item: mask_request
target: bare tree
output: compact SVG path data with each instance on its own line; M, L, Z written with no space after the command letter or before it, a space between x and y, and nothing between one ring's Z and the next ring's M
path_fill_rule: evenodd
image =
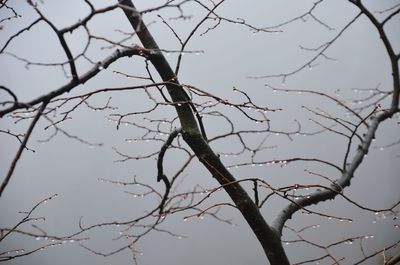
M319 0L309 5L304 12L272 26L257 26L242 18L231 18L218 11L224 5L229 5L229 1L172 0L144 9L139 9L129 0L122 0L105 7L98 7L88 0L83 3L90 9L85 16L67 26L60 27L44 10L46 3L27 1L37 18L12 33L6 32L8 23L18 23L24 15L9 1L1 1L1 10L7 15L1 19L3 35L0 53L3 58L11 58L25 64L26 68L35 67L51 67L62 70L66 83L34 98L21 101L16 89L5 85L0 86L3 93L0 114L1 119L12 118L15 127L1 129L2 136L17 139L19 146L4 174L0 189L0 196L7 194L7 187L13 183L14 172L24 151L33 151L28 144L33 132L39 125L53 132L41 142L48 142L60 134L91 147L103 145L72 134L65 128L74 114L82 107L107 114L106 118L119 130L122 125L130 126L139 136L127 138L126 141L153 142L158 149L154 151L144 151L137 155L128 154L116 147L112 148L122 161L152 162L154 179L134 177L131 181L100 178L102 182L133 187L128 193L135 197L156 197L156 205L144 213L126 221L109 221L86 226L81 218L78 231L62 236L50 233L36 225L30 230L20 228L25 224L44 219L43 217L32 217L37 209L57 195L52 195L35 204L15 226L1 228L0 242L5 242L12 234L48 240L37 248L9 250L0 253L0 261L10 260L69 242L82 241L82 247L99 256L110 256L129 249L136 263L138 241L151 232L164 232L176 237L180 236L163 227L167 219L184 212L184 219L209 216L226 223L233 223L220 214L221 209L233 208L239 211L260 243L270 264L291 264L285 244L302 244L321 250L323 254L291 263L299 264L321 262L328 264L339 264L347 262L346 257L338 257L331 252L333 247L359 242L362 257L353 264L360 264L384 253L384 264L394 264L399 261L400 256L392 253L399 249L399 241L389 242L372 252L364 250L364 242L371 234L349 236L330 243L314 242L302 233L319 225L308 224L300 228L293 228L287 224L299 212L319 218L352 222L353 218L314 207L324 202L335 204L340 199L360 210L393 219L393 226L397 228L398 198L386 207L375 207L363 204L345 192L352 182L379 135L378 130L385 121L390 120L398 127L399 98L400 88L398 38L388 33L387 26L399 17L400 4L395 3L377 11L361 1L343 1L354 14L339 29L335 29L318 13L328 1ZM287 98L293 93L315 97L324 104L316 107L304 105L303 109L310 114L315 129L307 129L303 122L295 120L294 130L283 124L283 129L277 129L275 115L285 108L267 106L248 90L234 87L230 98L192 84L181 83L177 78L183 70L184 55L203 53L202 50L188 49L190 42L198 35L206 37L224 25L244 28L254 34L278 35L288 26L310 21L327 31L334 33L329 40L314 48L300 46L300 51L313 54L298 66L289 71L248 77L249 80L262 81L271 93L280 92ZM361 19L368 21L368 25L376 30L391 67L391 87L357 88L370 94L364 97L346 101L337 94L325 91L285 86L288 80L317 65L322 61L334 61L328 51ZM283 134L290 142L300 135L316 137L323 135L340 138L343 143L339 160L305 156L303 151L297 156L269 159L265 152L271 152L270 137ZM13 45L26 34L40 26L46 26L56 38L65 58L62 62L38 62L20 55ZM313 177L314 181L287 180L275 183L263 176L236 175L233 169L240 168L250 171L252 167L274 165L283 171L285 167L299 163L317 165L317 171L308 166L296 174L307 174ZM83 242L89 240L88 232L100 228L124 226L118 238L127 242L123 246L105 253L89 247ZM140 74L130 74L117 68L111 73L136 85L91 87L89 83L124 58L129 58L129 64L135 64L140 57L144 68ZM121 21L130 24L131 32L117 30L116 37L96 34L92 28L96 17L117 11ZM209 174L201 178L215 179L219 184L210 189L197 185L188 190L179 189L185 174L195 174L189 168L200 161ZM178 49L163 48L152 35L144 16L153 16L179 44ZM136 107L134 101L128 106L116 105L119 93L137 93L149 103L144 108ZM168 155L173 151L181 164L172 175L166 173L165 167ZM85 34L83 49L79 53L68 38L76 32ZM194 21L184 38L178 27L186 21ZM214 120L224 124L225 130L216 130L207 124L207 120ZM215 201L212 197L224 190L230 200ZM176 65L174 70L165 54L176 55ZM19 125L28 122L26 133L18 133ZM202 15L194 18L187 13L192 8ZM219 141L238 148L218 148ZM280 210L276 211L269 204L279 200ZM99 54L93 55L93 49L101 54L111 52L98 61ZM334 103L335 111L322 105ZM396 140L386 146L398 146ZM131 43L136 37L141 43ZM164 186L153 184L155 180ZM169 112L160 118L162 112ZM276 80L283 83L275 85ZM79 88L86 87L84 92Z

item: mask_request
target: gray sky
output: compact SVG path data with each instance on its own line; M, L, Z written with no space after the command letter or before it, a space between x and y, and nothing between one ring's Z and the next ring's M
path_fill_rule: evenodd
M190 41L186 50L202 52L184 54L179 77L182 83L192 85L234 102L244 100L232 87L246 91L258 105L283 109L279 113L267 113L272 130L289 131L297 129L295 120L301 121L303 132L314 132L320 128L308 119L314 116L302 106L313 109L317 107L341 117L347 117L343 109L316 95L275 92L264 84L279 88L316 90L348 100L366 98L370 92L355 89L378 88L386 92L391 88L390 64L376 31L364 17L358 20L325 54L336 60L318 59L307 69L286 78L252 79L248 76L271 75L293 71L313 57L314 53L298 47L315 48L334 37L358 12L345 1L326 1L313 13L335 30L329 30L309 18L280 28L284 32L255 34L245 26L223 23L203 36L199 35L215 23L205 23ZM17 212L28 210L39 201L53 194L60 195L35 211L34 217L44 216L47 220L34 223L51 234L64 235L77 231L80 216L85 225L111 221L131 220L157 204L155 197L135 198L123 191L135 191L134 187L125 187L97 181L101 177L119 181L132 181L133 175L163 192L164 186L156 181L156 159L116 162L120 158L112 148L131 155L143 155L160 150L161 142L128 142L128 139L140 137L144 131L129 125L116 130L115 123L108 121L109 114L140 111L153 106L144 92L119 93L94 96L89 102L94 106L103 106L112 95L111 105L119 107L117 111L92 111L83 105L71 114L72 119L62 123L61 128L92 143L105 143L102 147L92 147L60 134L47 143L38 143L52 134L52 128L43 130L49 123L41 119L28 144L35 152L25 151L0 201L0 227L12 227L22 216ZM221 208L221 217L233 220L234 225L229 225L207 216L203 219L192 218L185 222L182 217L195 213L190 211L172 216L161 227L183 236L182 240L163 233L152 233L142 239L136 247L144 254L138 256L139 264L266 264L262 249L239 213L229 208ZM309 225L319 225L304 234L311 240L325 244L360 235L375 237L363 240L365 250L371 252L393 242L400 237L399 230L390 216L363 211L339 198L312 208L333 215L353 218L353 223L297 214L287 224L296 229ZM374 208L387 208L399 199L399 147L379 148L399 140L399 115L379 128L376 141L345 194L359 203ZM343 138L331 133L312 136L294 136L294 142L281 134L251 135L244 140L254 148L267 136L265 146L269 147L255 156L257 161L298 157L315 157L341 164L346 144ZM1 84L12 89L21 101L29 100L59 87L67 82L60 67L31 66L26 70L25 64L9 55L0 54ZM219 15L235 19L239 17L258 27L275 25L306 12L314 1L227 1L217 10ZM10 261L4 264L131 264L131 254L127 251L105 258L95 255L80 247L78 242L68 242L62 245ZM274 185L280 186L298 183L327 183L307 174L306 169L336 179L336 172L320 165L298 163L285 167L273 166L232 168L231 172L239 179L257 176ZM35 62L60 62L66 60L55 36L45 24L41 23L14 41L6 50ZM132 57L115 63L86 84L71 92L72 96L101 88L144 84L142 80L133 80L114 73L118 71L137 76L145 75L143 59ZM46 1L38 7L60 28L75 22L90 10L81 1ZM116 39L123 36L114 29L131 32L130 26L120 9L94 18L88 25L93 35ZM111 240L119 236L120 227L96 229L84 235L91 238L83 244L99 251L110 252L128 242ZM27 3L14 1L9 3L23 17L4 22L0 40L1 48L10 36L34 20L36 16ZM195 159L183 175L180 191L187 191L197 184L209 189L218 185ZM180 46L172 33L160 20L154 12L143 17L147 23L154 21L149 27L160 47L167 50L178 50ZM238 157L223 154L240 151L240 144L234 137L211 143L227 166L249 161L250 152ZM194 4L183 5L185 15L194 15L191 20L170 20L171 25L183 39L204 15ZM0 134L1 176L5 175L18 146L18 141L4 134ZM0 252L21 248L28 250L51 242L17 235L9 238L0 244ZM294 262L324 254L316 249L300 244L286 245L290 260ZM265 125L252 123L239 112L226 107L216 108L230 117L237 129L265 129ZM358 243L331 249L336 257L346 256L345 264L350 264L361 257ZM230 126L220 118L205 116L204 123L210 137L226 132ZM171 176L186 158L182 152L168 151L165 163L166 174ZM75 55L82 50L87 40L84 30L76 30L67 40ZM105 42L93 42L87 53L93 61L98 61L112 53L112 49L99 49ZM287 202L276 198L261 210L269 222ZM12 119L6 117L0 120L1 128L23 133L29 124L25 121L15 124ZM400 47L400 40L396 30L400 25L399 16L386 27L397 52ZM176 115L172 107L157 108L148 118L170 118ZM365 1L372 10L383 10L399 1ZM221 190L204 203L203 209L217 202L228 202L227 197ZM139 10L155 6L164 1L135 1ZM165 19L179 15L174 8L159 12ZM151 126L140 115L123 120ZM78 72L84 72L91 66L86 60L78 60ZM174 68L177 53L171 53L167 57ZM99 8L113 1L93 1ZM287 230L282 238L290 240L296 238ZM35 231L28 223L20 228ZM1 18L7 16L7 10L1 9ZM378 264L377 258L366 264ZM127 43L139 43L136 38Z

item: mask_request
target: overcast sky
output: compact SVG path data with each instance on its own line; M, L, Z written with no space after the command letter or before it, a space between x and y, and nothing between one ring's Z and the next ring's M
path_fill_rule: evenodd
M218 27L202 35L215 21L205 23L186 46L189 52L183 56L179 78L182 83L192 85L234 102L244 100L232 87L243 90L259 105L283 110L267 114L272 131L294 131L300 121L303 132L316 132L321 128L308 119L314 116L302 106L312 109L319 108L343 118L352 119L336 104L315 95L275 92L269 87L316 90L339 97L353 107L362 106L369 102L352 105L351 101L368 97L370 92L362 90L378 88L384 92L391 89L390 63L376 31L365 17L360 18L325 53L334 60L318 59L305 69L288 78L253 79L248 77L289 73L306 63L315 53L299 47L314 48L330 40L357 14L357 10L345 1L325 1L314 12L330 29L307 16L305 21L300 20L280 28L276 33L255 32L244 26L222 22ZM43 119L37 124L28 146L36 152L25 151L0 201L0 227L11 227L21 219L20 211L27 211L41 200L53 194L59 195L35 211L34 217L44 216L47 220L34 223L51 234L65 235L78 231L79 220L82 215L84 225L133 219L156 205L155 197L135 198L123 191L135 192L134 187L125 187L99 181L103 178L119 181L132 181L134 176L163 192L164 187L155 181L157 172L155 158L121 163L115 149L131 156L144 155L160 150L162 141L128 141L143 135L144 131L128 124L129 122L151 126L144 118L171 119L176 115L172 106L161 107L149 115L130 116L124 120L127 124L117 130L114 122L109 122L110 114L140 111L153 106L143 91L97 95L88 102L94 106L103 106L112 95L111 105L120 109L93 112L83 105L71 114L71 118L59 126L72 135L89 142L92 146L59 134L49 142L40 142L53 134L52 128L44 130L49 123ZM239 213L229 208L222 208L220 217L232 220L235 225L230 225L207 216L203 219L195 218L184 221L182 217L195 213L190 211L172 216L160 227L182 236L171 236L165 233L150 233L137 244L139 264L266 264L264 252ZM374 235L362 242L369 254L400 238L400 230L394 227L393 217L360 210L339 198L312 208L322 212L352 218L352 223L313 216L296 215L287 224L296 229L309 225L319 225L304 234L311 240L328 244L349 237ZM345 194L362 205L380 209L389 207L399 199L399 146L383 147L399 140L399 116L383 124L368 155ZM316 157L340 164L347 144L343 137L329 132L314 136L295 136L293 141L281 133L251 135L244 140L253 148L265 139L266 149L255 157L259 161L297 157ZM61 67L27 65L9 54L0 54L0 84L12 89L21 101L29 100L58 88L68 82ZM224 2L217 10L219 15L233 19L240 17L256 27L274 26L302 14L312 7L313 1L232 1ZM68 242L62 245L4 263L21 265L30 264L132 264L132 255L127 251L105 258L91 253L79 246L79 242ZM56 63L66 60L55 35L44 22L12 41L6 51L33 62ZM299 164L286 166L232 167L231 171L236 178L259 177L272 184L279 186L297 183L320 183L322 179L308 176L306 169L336 179L336 172L317 164ZM170 51L180 50L179 42L157 15L164 17L183 39L206 14L194 4L184 4L184 14L194 16L187 20L167 20L180 14L174 8L146 14L144 18L160 47ZM143 80L129 79L113 71L138 76L147 75L143 59L133 57L117 62L87 83L77 88L69 95L77 95L100 88L144 84ZM43 1L38 7L59 28L70 25L90 12L83 0L68 1ZM122 10L116 10L95 17L88 25L91 34L117 40L132 30ZM0 44L2 48L9 37L35 20L37 14L23 1L8 1L21 18L2 22ZM81 237L91 237L83 244L99 251L110 252L127 243L123 240L116 240L122 227L95 229ZM190 167L185 171L179 188L181 192L189 190L197 184L209 189L218 185L195 158ZM224 154L239 151L241 147L236 139L228 138L211 144L226 165L248 162L251 154L247 152L238 157ZM18 148L18 142L7 134L0 134L0 171L3 179ZM0 243L0 252L21 248L28 250L51 242L17 235ZM292 263L325 253L303 244L285 245ZM265 125L256 124L228 107L216 108L227 115L238 129L265 129ZM229 124L219 117L205 116L204 122L210 138L229 130ZM346 256L345 264L350 264L361 257L359 243L331 249L336 257ZM185 158L183 152L169 151L164 164L166 173L169 177L181 166ZM87 40L84 30L80 29L67 36L74 55L82 52ZM112 53L114 49L100 49L107 43L92 41L87 54L96 63ZM16 124L10 117L0 119L0 129L24 133L28 125L27 120ZM386 27L396 50L400 50L400 20L398 16ZM286 203L282 200L273 200L261 210L269 222ZM364 1L374 11L384 10L399 1ZM216 193L204 206L230 201L222 191ZM140 10L156 6L164 1L134 1ZM87 61L79 58L77 64L80 74L93 66ZM177 53L165 53L168 60L175 68ZM91 0L98 7L109 5L113 1ZM0 19L7 17L11 11L1 8ZM294 235L286 230L283 239L295 239ZM30 223L22 226L25 230L36 231ZM140 44L134 37L125 44ZM365 264L379 264L377 258ZM7 94L0 92L1 102ZM196 98L201 103L205 98Z

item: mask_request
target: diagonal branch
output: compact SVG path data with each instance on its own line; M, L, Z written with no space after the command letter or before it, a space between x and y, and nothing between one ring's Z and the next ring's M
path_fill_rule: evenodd
M13 106L7 108L0 111L0 118L9 113L15 110L24 108L28 108L44 102L49 101L54 98L65 93L70 91L77 86L86 82L93 77L98 74L101 70L106 68L121 57L129 57L140 54L140 48L134 47L129 49L117 50L112 54L96 65L91 69L85 73L78 77L78 83L72 80L68 83L59 88L37 98L25 103L19 102L14 102Z
M20 146L11 164L6 176L3 181L0 187L0 197L8 184L15 169L16 165L24 150L27 144L29 138L35 126L42 114L46 107L48 103L48 101L45 102L44 101L37 113L30 125Z
M262 246L264 251L272 265L289 265L289 261L283 248L279 234L269 226L261 214L257 206L246 192L222 163L219 158L210 147L200 131L190 105L190 99L178 81L168 62L163 55L154 39L143 22L139 13L133 4L131 0L119 0L121 7L145 48L154 51L149 55L149 59L161 77L165 82L171 82L167 85L167 89L174 103L182 103L174 105L178 115L182 128L182 132L183 138L191 148L199 159L218 182L224 186L225 190L229 195L246 220Z

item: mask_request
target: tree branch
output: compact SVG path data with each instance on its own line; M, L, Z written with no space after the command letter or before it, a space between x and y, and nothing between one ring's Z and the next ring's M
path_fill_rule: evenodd
M25 148L29 138L37 122L42 114L48 103L48 101L45 101L41 106L36 115L31 123L19 148L12 162L7 174L2 183L0 187L0 197L10 180L15 168L18 161L21 156L21 155Z
M81 84L83 84L90 79L99 73L102 69L106 69L110 65L118 59L122 57L129 57L140 54L140 48L136 47L132 47L131 49L116 50L115 52L96 65L91 69L82 75L78 79L78 83L72 80L65 85L59 88L28 102L25 103L17 102L12 106L7 108L0 111L0 118L9 113L15 110L25 108L31 107L37 104L48 101L58 96L70 91L74 88Z
M393 112L394 111L398 110L399 106L400 82L400 75L398 62L400 58L396 54L388 37L386 33L383 28L384 24L379 22L369 10L363 5L361 1L351 2L355 5L360 9L362 14L366 15L367 17L377 30L382 41L385 47L385 49L388 54L391 64L392 73L393 81L393 94L391 107ZM397 14L400 10L398 10L393 14Z
M286 221L291 218L293 214L304 207L335 198L346 187L350 186L353 177L355 172L361 164L365 156L368 152L372 141L380 124L387 119L393 116L397 112L399 112L399 104L400 82L398 63L398 59L393 49L388 37L383 29L383 24L380 24L374 16L364 6L360 1L349 1L360 9L360 13L357 17L361 14L365 14L378 31L380 37L389 56L391 64L393 80L393 89L391 107L389 110L385 110L379 114L375 114L371 117L371 121L364 136L353 157L353 160L348 165L344 165L344 169L342 175L335 183L331 184L329 189L318 191L305 198L300 199L295 203L291 203L284 208L275 219L272 226L281 233ZM363 119L361 122L365 122Z
M156 69L163 81L172 83L167 85L167 90L171 97L173 102L185 102L174 105L178 115L182 128L182 133L183 137L199 159L209 171L224 188L231 198L248 223L262 246L269 260L272 265L289 265L288 259L281 243L280 236L277 232L268 225L259 210L245 190L237 183L235 179L222 163L219 158L213 151L203 137L200 131L190 105L188 96L182 87L167 61L160 50L154 39L143 22L139 13L133 4L131 0L119 0L121 7L145 48L154 51L149 55L149 59Z
M160 214L162 214L166 200L168 199L168 195L171 187L171 184L167 177L163 172L163 159L166 152L168 148L171 144L172 142L177 136L181 131L181 129L175 129L168 137L166 141L162 147L159 153L157 163L158 174L157 177L157 182L160 182L162 179L165 184L166 188L166 190L162 200L160 204L160 211L159 209Z

